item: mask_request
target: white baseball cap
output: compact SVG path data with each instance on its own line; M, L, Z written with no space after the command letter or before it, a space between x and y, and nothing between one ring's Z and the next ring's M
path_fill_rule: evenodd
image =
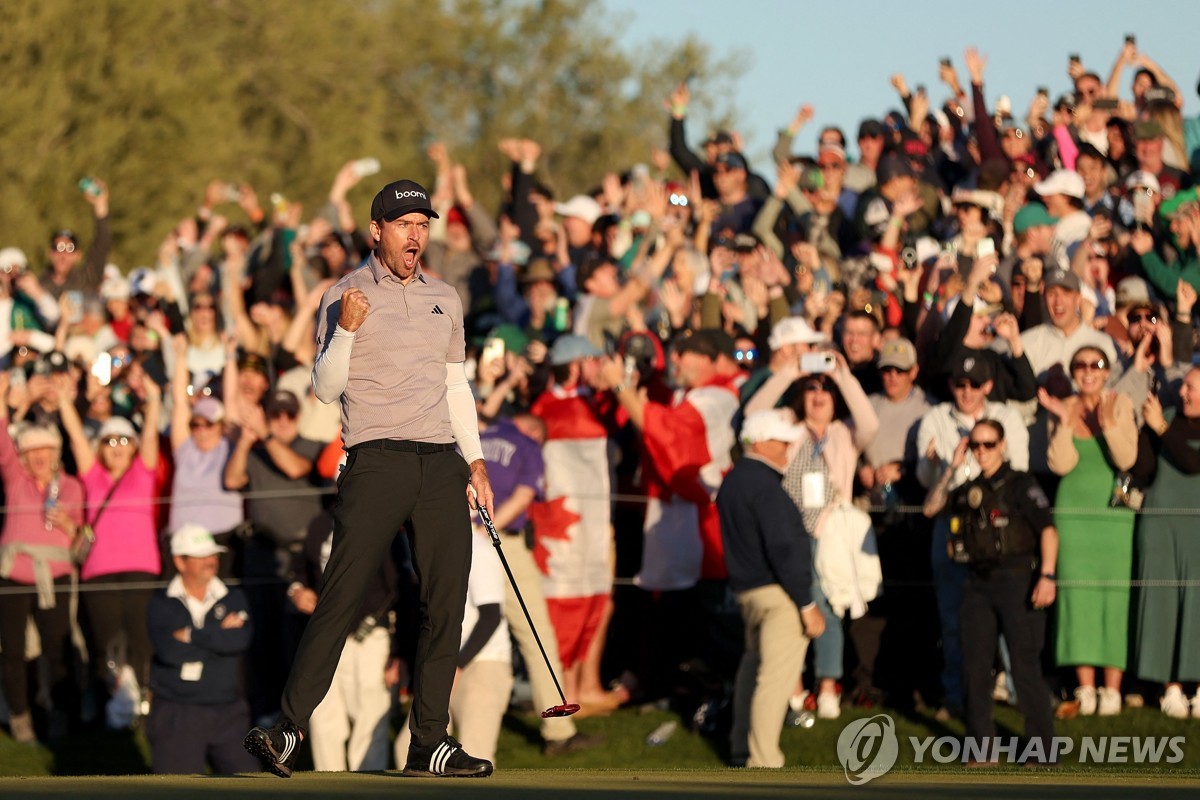
M199 525L190 523L182 526L171 536L170 544L172 556L187 556L203 558L227 552L227 548L217 544L211 532Z
M15 270L25 270L28 266L28 261L26 255L20 248L14 247L6 247L0 250L0 268L6 268L10 271Z
M787 408L758 411L747 416L742 426L741 441L746 445L767 441L779 441L789 443L799 440L804 430L796 421L793 412Z
M1144 188L1149 189L1157 193L1161 192L1161 186L1159 181L1154 174L1144 170L1138 170L1129 174L1125 182L1125 189Z
M792 316L783 319L774 325L768 340L768 345L771 350L776 350L791 344L815 344L827 342L829 338L828 334L814 330L806 320L800 317Z
M1083 179L1078 173L1072 170L1061 169L1053 172L1045 179L1035 184L1033 188L1038 195L1045 196L1060 194L1080 199L1084 197L1085 189Z
M566 202L555 204L554 211L559 215L565 217L575 217L581 219L589 224L593 224L602 215L603 211L599 203L592 197L585 195L576 195Z

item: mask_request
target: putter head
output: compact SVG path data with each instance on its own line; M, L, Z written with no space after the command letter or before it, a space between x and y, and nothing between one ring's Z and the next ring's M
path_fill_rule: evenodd
M563 704L550 707L541 713L542 718L563 717L573 715L580 710L580 704Z

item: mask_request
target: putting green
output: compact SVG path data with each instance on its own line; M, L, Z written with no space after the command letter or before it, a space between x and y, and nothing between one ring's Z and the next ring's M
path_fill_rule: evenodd
M798 770L767 771L729 770L650 771L598 770L513 770L504 770L489 779L404 779L397 773L298 773L288 781L264 775L224 777L182 776L81 777L0 779L0 799L13 800L20 798L69 797L84 800L154 798L177 800L204 798L318 797L323 798L403 798L409 800L473 797L506 800L567 797L600 800L611 798L644 798L654 800L673 798L917 798L1049 798L1102 800L1150 795L1187 798L1200 796L1200 779L1193 777L1115 775L1060 771L1045 771L926 773L912 772L892 773L861 787L849 786L839 772Z

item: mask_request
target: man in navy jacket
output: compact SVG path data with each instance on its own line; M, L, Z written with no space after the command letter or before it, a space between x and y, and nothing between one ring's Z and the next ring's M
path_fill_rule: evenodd
M178 574L165 589L151 599L148 616L149 630L154 652L151 674L153 702L146 729L155 774L203 774L208 764L216 774L259 771L259 763L242 748L241 733L249 724L249 710L241 689L241 658L252 642L253 629L242 590L227 586L216 576L220 554L227 549L216 544L211 533L198 525L184 525L171 536L171 551Z
M802 432L789 408L756 412L746 417L741 436L746 453L725 478L716 500L731 589L735 592L745 625L745 650L738 670L735 688L731 754L733 762L752 767L783 767L785 758L779 746L789 698L799 681L809 639L822 635L825 620L810 596L813 579L811 546L800 512L780 484L787 464L787 448Z

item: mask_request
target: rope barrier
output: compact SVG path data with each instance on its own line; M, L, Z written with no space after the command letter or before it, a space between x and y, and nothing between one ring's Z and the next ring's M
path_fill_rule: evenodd
M1194 516L1200 519L1200 508L1174 507L1133 509L1058 507L1052 507L1052 513L1103 518L1117 512L1139 516ZM230 492L239 499L252 500L281 499L336 495L336 486ZM180 507L190 507L214 504L215 498L186 494L180 497L158 496L148 499L129 500L115 498L108 503L108 508L172 505ZM612 493L605 494L571 493L571 498L578 501L603 501L611 503L647 504L650 498L642 494ZM918 505L863 505L858 507L867 512L880 514L891 513L907 516L922 516L924 507ZM0 515L15 512L41 512L44 507L28 505L17 506L1 505ZM59 508L70 509L86 507L88 503L67 503L59 501Z

